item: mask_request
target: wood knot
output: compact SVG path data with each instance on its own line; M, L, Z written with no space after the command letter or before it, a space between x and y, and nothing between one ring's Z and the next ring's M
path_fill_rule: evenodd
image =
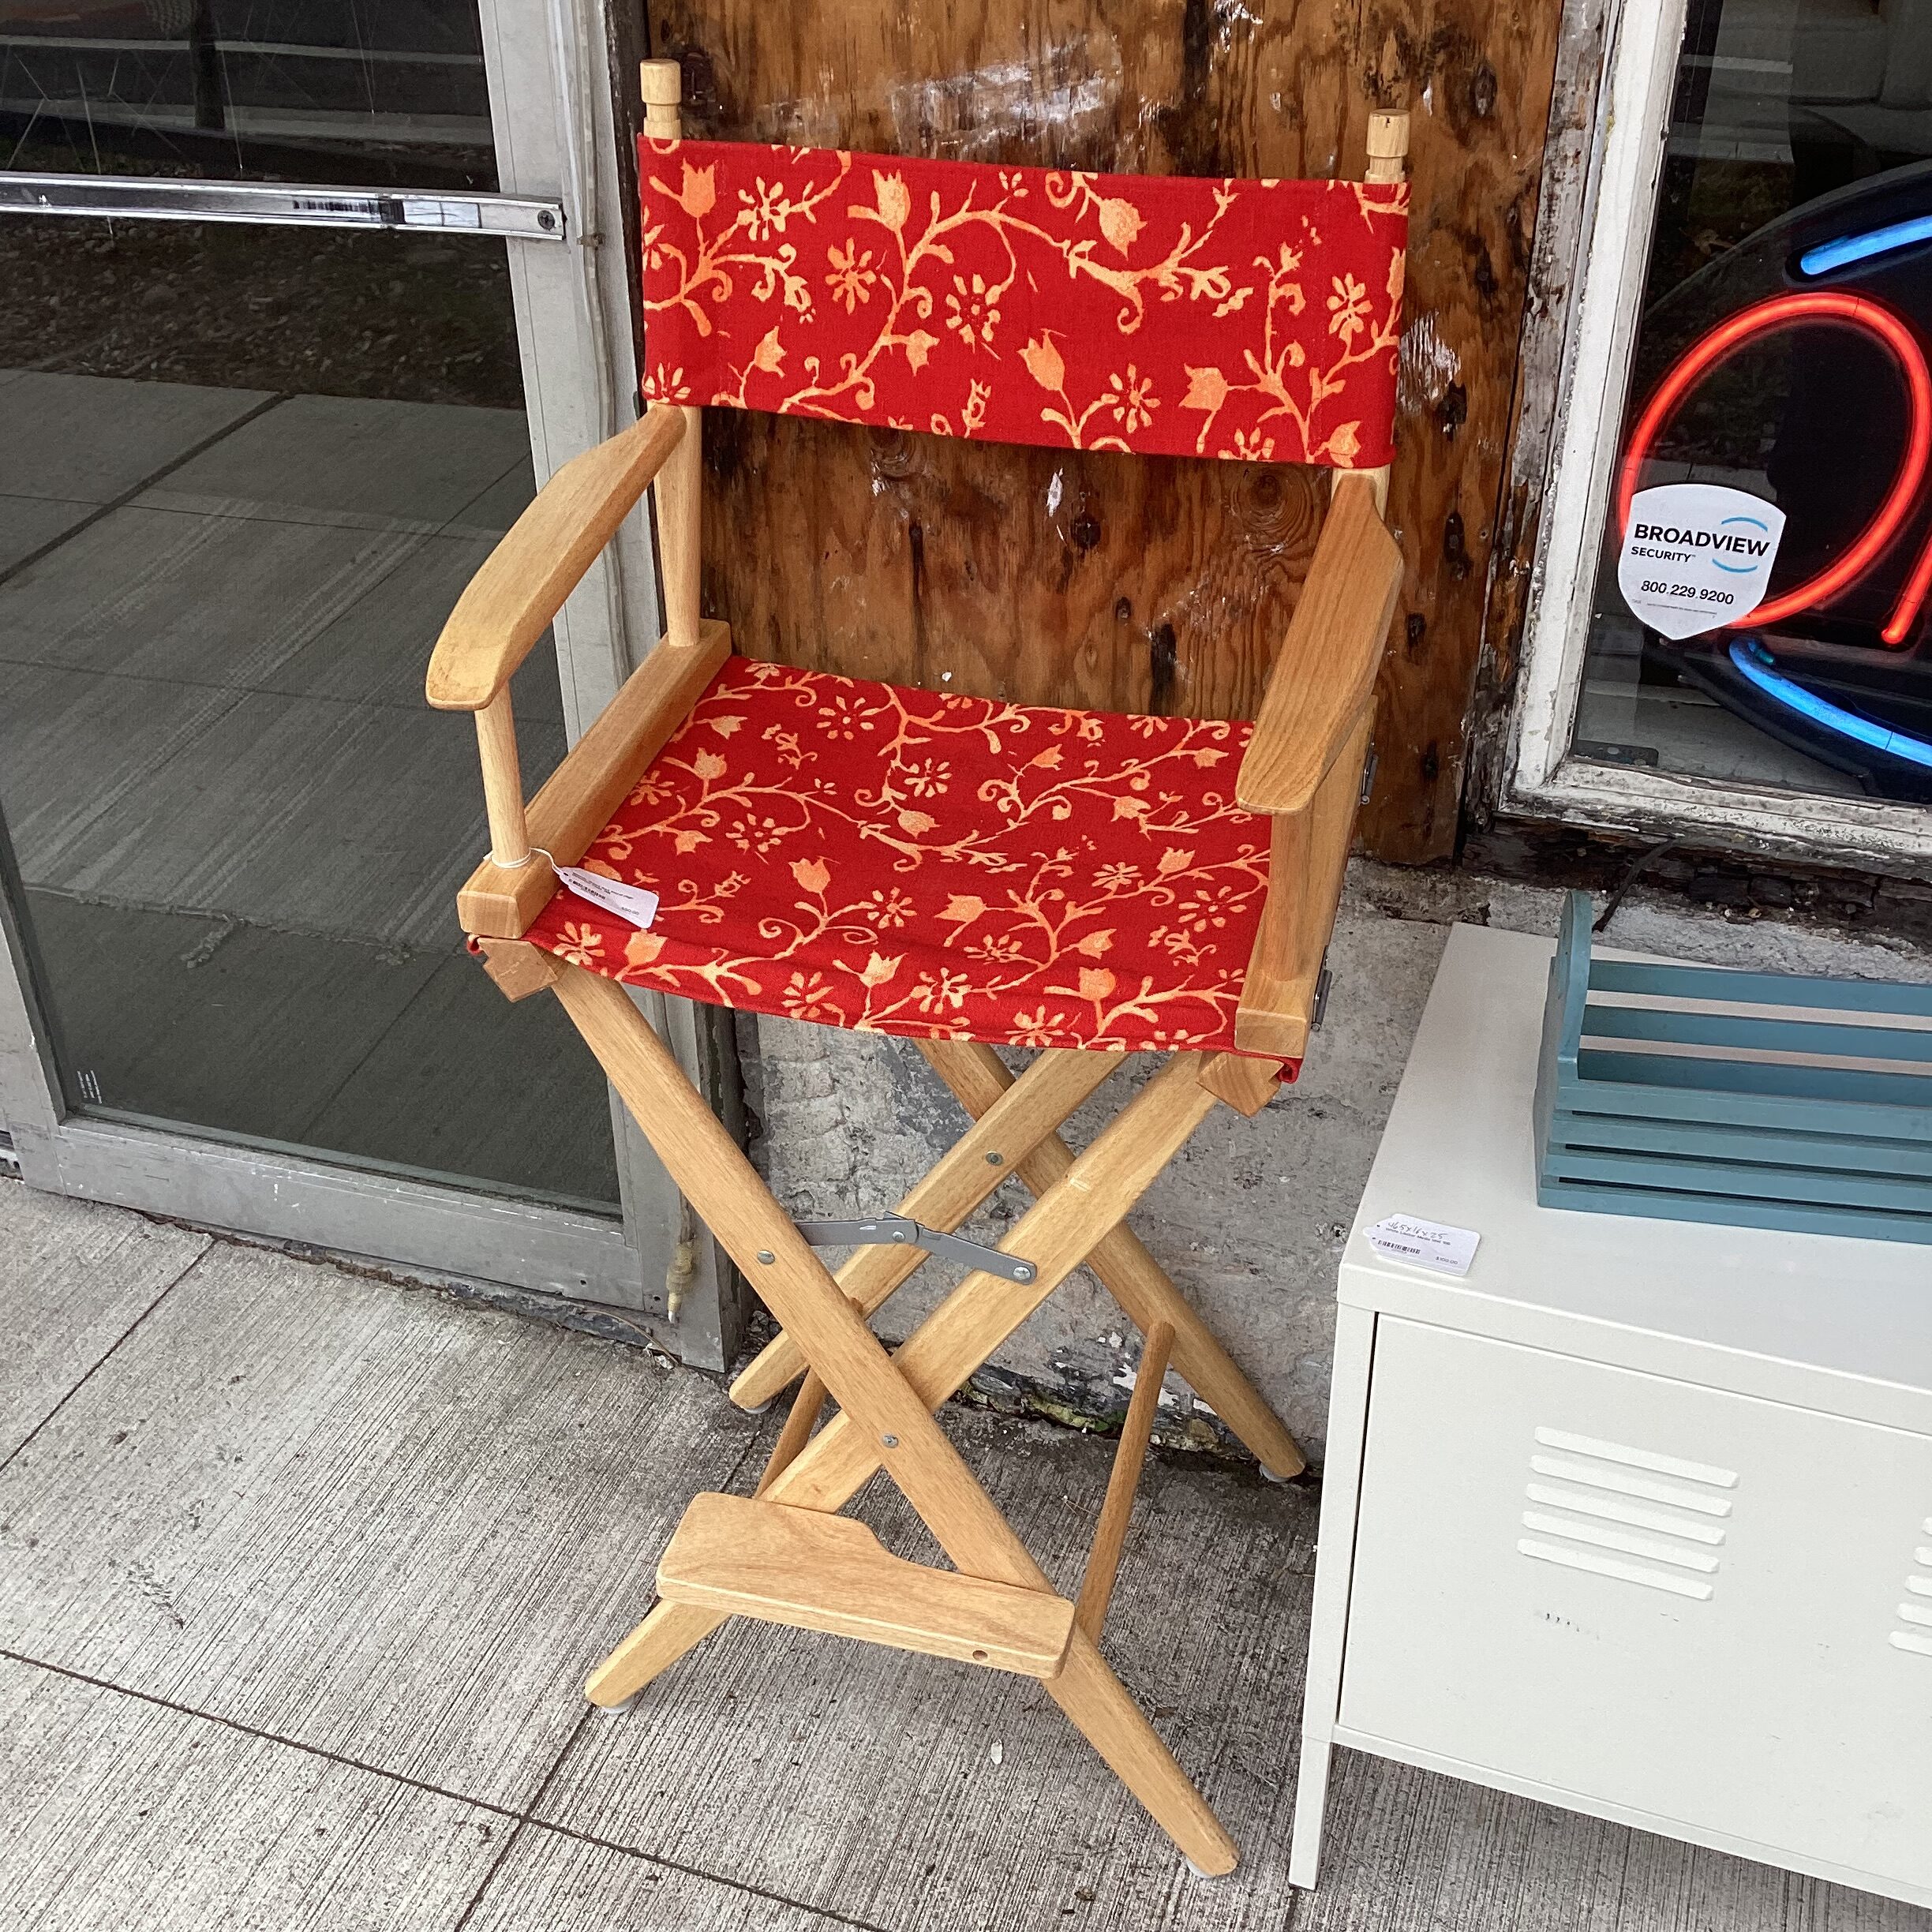
M902 430L876 427L868 431L871 449L871 464L874 477L895 481L904 481L915 470L916 458L910 436Z

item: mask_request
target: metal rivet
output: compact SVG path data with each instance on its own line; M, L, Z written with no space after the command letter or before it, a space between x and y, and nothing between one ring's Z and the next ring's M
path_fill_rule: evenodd
M988 1153L984 1156L987 1164L995 1166L1004 1165L1004 1155L996 1151Z
M762 1250L758 1252L756 1258L759 1263L768 1265L773 1264L775 1261L775 1254L770 1250Z
M882 1436L882 1441L884 1447L889 1449L897 1447L899 1444L899 1438L894 1434L887 1433Z

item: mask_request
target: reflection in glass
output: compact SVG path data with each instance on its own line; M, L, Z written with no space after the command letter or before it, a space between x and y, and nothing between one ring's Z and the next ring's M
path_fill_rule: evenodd
M17 167L246 179L309 179L379 185L495 189L496 178L478 17L472 0L0 0L0 115Z
M1741 622L1675 642L1634 616L1616 586L1619 525L1614 506L1605 530L1573 748L1577 756L1801 792L1932 801L1932 646L1913 586L1932 545L1932 471L1918 472L1911 393L1932 333L1932 18L1919 8L1874 6L1859 0L1694 0L1682 53L1627 418L1616 454L1621 462L1644 403L1697 345L1755 315L1765 322L1692 387L1663 425L1641 473L1641 487L1694 481L1728 486L1776 504L1788 519L1761 623ZM1876 302L1900 320L1904 357L1879 334L1817 313L1793 317L1781 298L1830 290ZM1770 608L1840 562L1857 563L1861 545L1875 552L1844 584L1782 615ZM1900 477L1903 514L1889 537L1873 524Z
M72 1103L460 1181L609 1206L617 1193L605 1087L557 1013L510 1009L460 946L453 889L486 847L470 720L428 710L421 689L429 649L456 595L533 489L504 243L471 238L0 215L0 803ZM36 166L265 175L495 186L474 8L0 0L0 135ZM564 750L557 664L546 643L515 686L527 784L537 784Z

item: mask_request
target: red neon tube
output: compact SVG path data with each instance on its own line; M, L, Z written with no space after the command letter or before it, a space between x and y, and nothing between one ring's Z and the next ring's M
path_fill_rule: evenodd
M1900 530L1915 500L1932 454L1932 373L1911 330L1899 316L1867 298L1846 292L1815 291L1780 294L1732 314L1694 345L1664 376L1636 425L1620 474L1618 492L1619 532L1627 532L1642 468L1661 432L1691 388L1750 340L1800 323L1814 320L1855 327L1875 336L1890 351L1907 383L1911 410L1906 455L1885 500L1870 522L1837 560L1805 583L1761 605L1739 622L1761 626L1829 601L1868 569ZM1932 541L1929 541L1881 634L1888 646L1902 645L1932 588Z

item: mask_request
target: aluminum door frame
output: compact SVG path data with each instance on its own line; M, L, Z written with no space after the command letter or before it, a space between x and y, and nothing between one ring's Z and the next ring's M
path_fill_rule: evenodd
M689 1211L613 1093L609 1099L622 1207L616 1218L220 1137L70 1113L63 1096L9 861L0 858L0 1121L13 1164L26 1182L50 1191L360 1257L433 1277L470 1277L621 1308L694 1365L724 1368L740 1339L742 1290L728 1262ZM535 471L540 484L565 462L635 417L636 365L619 200L622 194L603 0L479 0L501 195L562 206L565 234L506 239ZM648 521L637 516L593 567L555 625L567 737L574 741L661 629ZM633 994L691 1073L715 1093L717 1045L687 1002Z

